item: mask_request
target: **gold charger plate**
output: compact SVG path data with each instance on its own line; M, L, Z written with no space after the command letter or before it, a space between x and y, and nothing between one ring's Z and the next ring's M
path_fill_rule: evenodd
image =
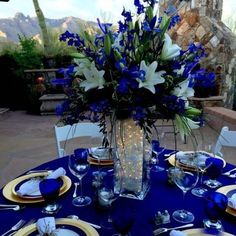
M200 228L196 228L198 229L193 229L183 230L182 232L186 234L188 236L212 236L212 234L208 234L203 232L204 229ZM224 232L223 232L219 235L222 236L234 236L234 235Z
M224 186L217 189L216 192L218 192L224 194L226 196L229 191L236 189L236 185L226 185L228 186ZM226 209L226 212L234 216L236 216L236 210L228 206Z
M168 162L173 166L175 166L175 155L177 154L173 154L168 158ZM185 168L190 170L192 169L191 166L189 166L182 164L178 162L176 164L177 167L185 167ZM224 168L226 165L226 161L222 158L218 156L215 156L215 158L221 159L223 162L224 163L223 166ZM194 153L191 151L186 151L183 153ZM204 152L208 154L208 155L212 155L210 153L203 151L200 152Z
M26 181L31 179L34 178L41 177L45 177L50 174L46 171L44 172L38 173L34 173L26 175L26 176L30 177L23 180L23 181L26 180ZM15 189L17 185L18 184L22 182L22 181L13 186L12 190L13 194L21 198L26 199L38 199L43 197L39 195L40 196L22 196L18 195ZM62 181L62 185L60 189L60 192L64 190L63 189L66 187L66 178L63 176L60 177Z
M88 158L90 164L95 165L99 165L104 166L109 165L113 165L113 160L100 160L100 163L97 159L90 157L89 156L89 160Z
M35 203L42 202L45 200L41 197L33 198L25 198L18 196L16 192L14 191L13 193L13 189L15 189L16 185L23 181L28 179L45 175L45 176L49 173L47 172L43 173L35 173L24 175L15 179L11 181L7 184L5 186L3 189L3 194L5 198L11 201L19 203ZM59 195L60 196L69 190L72 184L70 178L67 176L63 176L62 175L63 185L60 190Z
M86 235L87 236L99 236L98 232L91 226L87 223L83 221L79 220L67 219L68 218L64 218L56 220L56 225L68 225L76 227L83 231ZM23 228L15 233L14 236L27 236L32 233L36 231L37 229L36 225L35 223Z

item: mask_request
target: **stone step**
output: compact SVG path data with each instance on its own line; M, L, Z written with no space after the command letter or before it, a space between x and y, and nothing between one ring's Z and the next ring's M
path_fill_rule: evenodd
M224 107L220 107L214 106L216 107L204 107L204 113L206 117L208 123L214 128L219 131L220 131L223 126L227 126L232 130L236 130L236 111Z

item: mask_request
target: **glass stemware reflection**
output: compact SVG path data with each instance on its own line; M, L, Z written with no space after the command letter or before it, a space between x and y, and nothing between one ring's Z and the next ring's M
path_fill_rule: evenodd
M209 178L209 179L204 181L204 184L210 188L216 188L221 186L222 185L219 181L215 180L221 175L224 164L223 160L216 158L208 158L206 161L206 165L210 165L209 166L206 170L206 174Z
M103 167L105 168L101 168L100 173L101 171L101 181L100 186L98 192L98 200L101 207L104 208L108 209L108 216L102 221L101 222L101 226L105 228L109 229L113 227L112 222L111 211L112 203L119 197L120 191L118 190L122 189L116 186L116 191L114 191L115 187L115 185L119 184L121 182L116 181L116 174L114 173L114 169Z
M59 194L61 186L61 183L56 179L43 179L39 184L39 189L41 193L41 194L45 201L47 205L43 208L42 212L48 214L55 214L61 207L61 205L57 204L55 201Z
M176 166L173 172L173 179L176 185L182 190L183 194L183 199L184 199L187 192L197 184L199 178L199 174L197 165L192 165L191 168L191 170L188 170L183 167L178 167ZM193 221L194 219L194 215L190 212L184 209L180 209L182 210L177 210L173 212L172 217L177 221L183 223L189 223Z
M72 204L75 206L79 206L80 207L88 205L91 203L91 198L88 196L84 196L83 193L82 183L82 179L87 173L89 169L90 165L88 159L88 150L84 148L79 148L75 150L73 155L69 156L68 166L71 173L79 179L80 185L80 196L77 197L72 200Z

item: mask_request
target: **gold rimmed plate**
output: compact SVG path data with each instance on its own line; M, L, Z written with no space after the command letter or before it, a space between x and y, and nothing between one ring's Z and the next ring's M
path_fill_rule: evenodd
M236 185L226 185L228 186L224 186L217 189L216 192L222 193L223 194L228 197L232 197L230 196L229 195L233 192L231 191L235 191L236 189ZM236 216L236 209L232 208L228 206L226 209L226 212L234 216Z
M67 219L68 218L64 218L56 220L56 224L57 232L55 235L62 236L60 235L77 236L99 236L98 232L91 226L87 223L83 221L79 220ZM28 226L23 228L14 234L16 236L37 236L39 235L38 232L36 225L37 224L32 224Z
M197 228L195 229L190 229L181 231L184 233L188 236L212 236L212 234L209 234L203 231L205 230L201 228ZM230 233L222 232L221 232L221 234L219 235L224 236L235 236L231 234Z
M104 166L109 165L113 165L113 160L109 159L105 160L100 160L90 157L89 156L89 160L88 158L90 164L93 165L99 165Z
M176 166L181 167L186 167L184 168L191 170L191 168L192 170L191 165L184 164L177 161L176 164ZM168 158L168 162L173 166L175 166L175 155L177 154L173 154ZM222 158L218 156L215 156L215 158L221 159L223 162L223 167L227 166L226 165L226 161ZM205 153L206 153L206 155L213 157L214 157L213 154L205 152L206 151L200 151L198 152ZM185 154L192 154L195 152L191 151L184 151Z
M18 196L18 195L16 192L16 186L20 184L20 183L30 179L40 177L47 176L48 174L48 172L42 173L43 172L39 173L34 173L21 176L11 181L7 184L5 186L3 189L3 194L5 198L11 201L19 203L34 203L43 202L44 200L41 195L34 198L28 196L26 197L22 196ZM59 193L59 197L60 196L69 190L71 186L71 181L69 177L67 176L62 176L61 178L63 183Z

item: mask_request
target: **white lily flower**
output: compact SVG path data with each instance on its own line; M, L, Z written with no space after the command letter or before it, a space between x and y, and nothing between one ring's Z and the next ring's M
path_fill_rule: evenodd
M104 77L105 72L104 70L98 71L98 69L96 67L94 62L92 62L90 68L84 68L83 73L86 79L80 83L80 87L84 87L85 89L85 91L87 91L94 88L102 89L104 87L105 81L103 75Z
M176 96L178 97L182 97L186 99L189 97L195 96L194 95L194 89L190 87L189 86L189 79L187 79L183 81L176 85L176 87L172 90L171 94Z
M139 82L139 88L143 87L147 89L153 93L154 95L155 91L155 87L153 87L157 84L163 83L166 80L161 76L165 73L166 73L165 71L161 71L155 72L158 64L157 63L156 61L152 62L148 67L145 62L146 61L141 61L140 68L141 71L142 69L145 73L145 80L143 81L139 79L136 80Z
M74 64L75 62L78 66L74 69L76 69L76 71L75 75L79 75L79 76L83 75L83 70L87 68L87 69L91 67L91 61L86 58L78 58L74 59Z
M162 49L161 56L160 56L162 60L169 60L174 58L178 56L179 56L181 48L176 44L172 44L172 41L170 37L166 32L165 35L164 44Z

